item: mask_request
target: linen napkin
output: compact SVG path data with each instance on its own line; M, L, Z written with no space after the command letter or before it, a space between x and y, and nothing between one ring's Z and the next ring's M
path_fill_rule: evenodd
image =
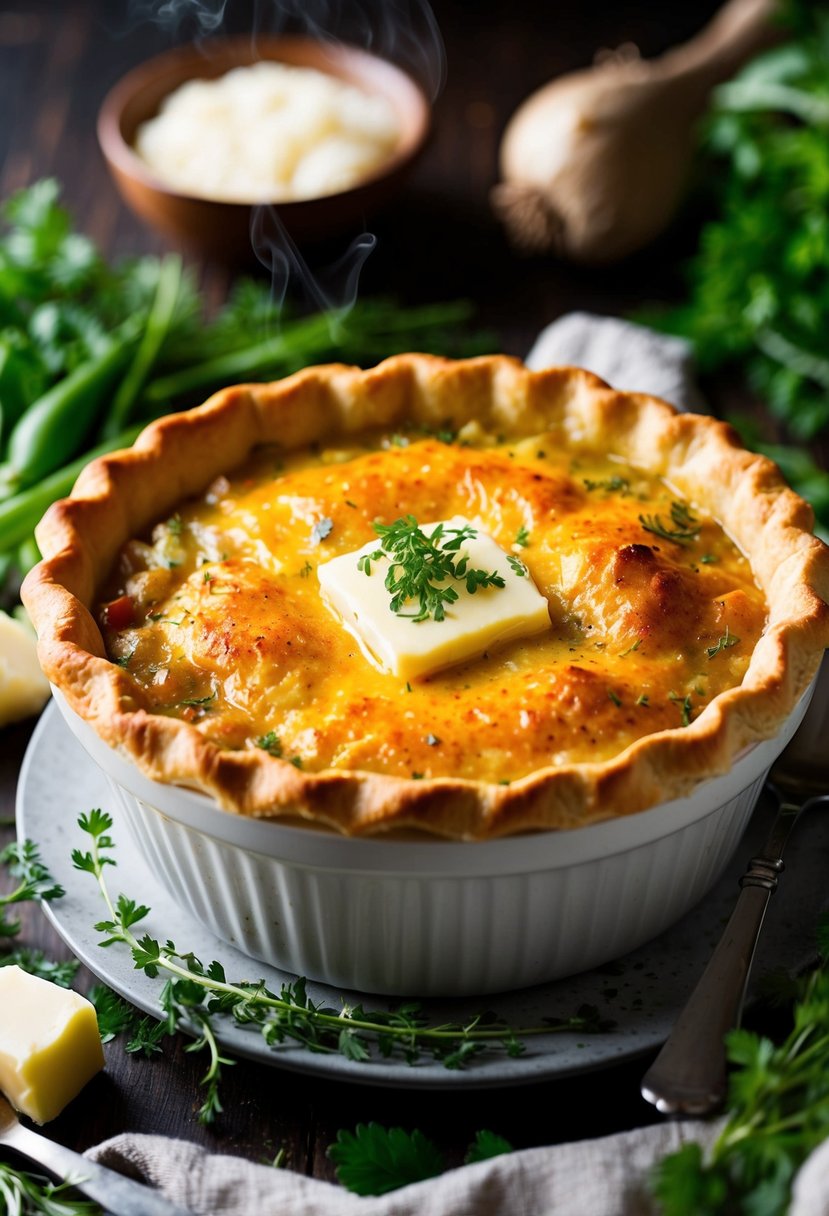
M708 1148L719 1132L720 1122L668 1121L604 1138L519 1151L450 1171L435 1179L411 1185L383 1197L360 1198L335 1185L292 1172L254 1164L235 1156L210 1154L186 1141L136 1134L122 1134L88 1151L90 1158L153 1185L198 1216L513 1216L654 1216L657 1210L648 1190L648 1176L655 1162L692 1140ZM703 411L705 407L694 382L690 344L620 319L577 312L562 317L542 331L526 359L534 370L561 363L587 367L617 388L648 393L666 399L679 408ZM789 1216L829 1216L829 1139L806 1162L796 1177Z

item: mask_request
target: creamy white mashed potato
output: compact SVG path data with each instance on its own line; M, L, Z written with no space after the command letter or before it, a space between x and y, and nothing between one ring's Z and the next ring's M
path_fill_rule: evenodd
M313 69L263 61L250 66L238 68L215 80L191 80L166 97L157 116L138 128L135 151L165 184L190 195L220 200L246 202L290 200L322 196L348 188L369 175L388 156L399 138L398 122L390 102L378 95L369 95L339 79Z

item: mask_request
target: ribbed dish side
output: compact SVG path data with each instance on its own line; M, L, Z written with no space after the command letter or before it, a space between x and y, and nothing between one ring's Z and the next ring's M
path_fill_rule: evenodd
M244 952L280 968L342 988L397 995L456 996L510 990L574 974L624 954L666 929L705 894L727 863L743 831L766 774L701 820L647 844L580 865L526 874L467 876L349 872L294 865L225 843L173 821L113 783L139 849L169 893L199 921Z

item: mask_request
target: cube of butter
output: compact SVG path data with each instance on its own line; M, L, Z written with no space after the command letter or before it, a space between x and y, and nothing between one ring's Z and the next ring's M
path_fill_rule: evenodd
M360 558L378 551L379 541L370 542L358 550L337 557L317 566L322 595L373 663L405 680L424 676L482 654L491 645L540 632L551 625L547 600L539 593L525 564L505 552L491 536L475 527L475 535L464 541L456 557L468 556L469 569L478 568L502 576L504 587L479 588L471 595L462 580L451 583L459 593L456 601L444 605L445 617L440 622L431 617L417 622L409 615L398 615L390 609L391 594L384 585L390 562L386 554L370 563L370 574L358 568ZM444 522L444 530L473 526L465 518L457 517ZM420 529L430 538L438 523L423 524ZM412 614L418 607L413 603L406 610ZM437 586L451 585L444 581Z
M44 1123L56 1117L66 1105L105 1064L94 1006L81 995L29 974L14 964L0 968L0 1089L17 1109L38 1123Z

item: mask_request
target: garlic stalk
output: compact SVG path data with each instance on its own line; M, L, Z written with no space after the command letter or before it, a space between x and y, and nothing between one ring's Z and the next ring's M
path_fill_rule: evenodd
M551 251L574 261L599 264L618 260L644 246L666 227L682 195L693 154L695 123L706 107L712 88L731 77L745 62L780 38L773 19L779 0L730 0L695 38L655 59L642 60L634 48L624 47L589 68L557 78L530 96L514 114L505 131L500 147L501 182L492 191L492 204L515 246L530 252Z

